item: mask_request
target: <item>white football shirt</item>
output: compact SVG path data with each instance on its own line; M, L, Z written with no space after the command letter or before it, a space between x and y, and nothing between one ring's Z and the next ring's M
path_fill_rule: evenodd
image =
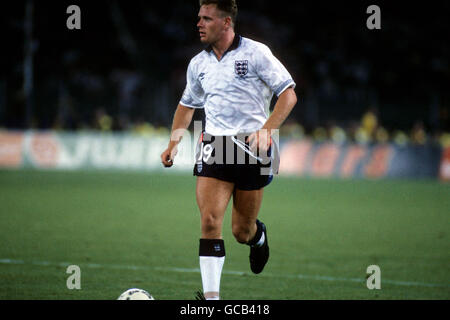
M180 101L181 105L192 108L204 108L206 117L205 124L206 133L217 136L227 136L254 132L262 128L268 117L270 104L273 94L278 96L288 88L296 85L289 73L266 45L247 38L236 35L233 43L219 62L210 45L190 61L187 72L187 85Z

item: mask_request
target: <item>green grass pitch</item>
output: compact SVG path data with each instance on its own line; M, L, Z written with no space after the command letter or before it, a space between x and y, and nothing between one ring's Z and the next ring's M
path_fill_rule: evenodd
M194 299L196 291L202 288L198 265L199 215L195 200L195 178L189 174L179 175L166 170L158 173L85 171L79 172L45 171L15 171L1 170L0 178L0 299L100 299L113 300L128 288L137 287L147 290L158 299L175 300ZM322 180L277 177L265 191L260 217L267 225L272 257L261 275L253 275L249 268L248 247L237 243L231 233L230 206L227 212L223 232L227 252L221 284L221 299L233 300L366 299L450 299L450 186L436 181L379 180ZM378 265L381 270L381 290L369 290L366 286L366 270L369 265ZM69 290L66 285L68 265L78 265L81 270L81 290Z

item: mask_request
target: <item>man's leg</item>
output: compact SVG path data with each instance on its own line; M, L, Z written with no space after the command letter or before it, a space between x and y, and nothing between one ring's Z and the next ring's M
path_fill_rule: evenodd
M235 189L233 196L232 223L232 232L237 241L244 244L248 243L256 235L257 227L256 222L263 196L263 189L247 191L243 190Z
M225 249L222 237L222 227L225 212L234 189L234 184L229 182L207 177L198 177L196 191L197 202L201 215L201 236L199 249L200 265L204 295L206 299L219 299L220 280L225 256Z
M235 189L233 196L232 227L232 231L234 236L239 243L248 244L250 247L250 258L251 270L255 273L260 273L267 262L269 255L269 250L266 229L264 224L257 219L258 214L261 206L263 195L263 188L249 191Z

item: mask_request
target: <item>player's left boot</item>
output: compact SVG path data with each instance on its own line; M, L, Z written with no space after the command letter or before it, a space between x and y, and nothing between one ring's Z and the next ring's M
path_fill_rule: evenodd
M202 291L200 290L199 289L196 293L196 300L206 300L206 299Z
M250 266L253 273L258 274L262 272L269 258L269 250L267 234L267 230L265 224L257 220L256 222L258 226L262 232L261 238L264 237L264 241L263 244L256 244L250 245L250 257L249 255L250 262Z

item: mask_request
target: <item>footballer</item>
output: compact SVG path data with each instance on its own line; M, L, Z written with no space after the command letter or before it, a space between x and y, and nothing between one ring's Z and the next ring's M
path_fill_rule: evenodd
M199 258L204 298L208 300L219 300L220 280L225 258L225 247L222 235L224 215L228 204L232 200L232 233L238 242L249 246L250 269L256 274L262 272L269 258L267 227L258 218L265 187L271 182L274 173L276 146L272 136L285 120L298 101L294 89L296 85L288 71L266 45L235 33L235 24L238 10L236 0L201 0L197 26L201 43L205 44L205 49L192 58L187 69L187 84L174 115L171 138L167 148L161 155L162 164L166 167L172 167L180 137L175 133L188 128L192 120L195 109L203 108L205 113L205 126L198 143L194 174L196 178L196 197L201 219L201 235L199 243ZM272 96L277 95L277 101L269 117L269 109Z

